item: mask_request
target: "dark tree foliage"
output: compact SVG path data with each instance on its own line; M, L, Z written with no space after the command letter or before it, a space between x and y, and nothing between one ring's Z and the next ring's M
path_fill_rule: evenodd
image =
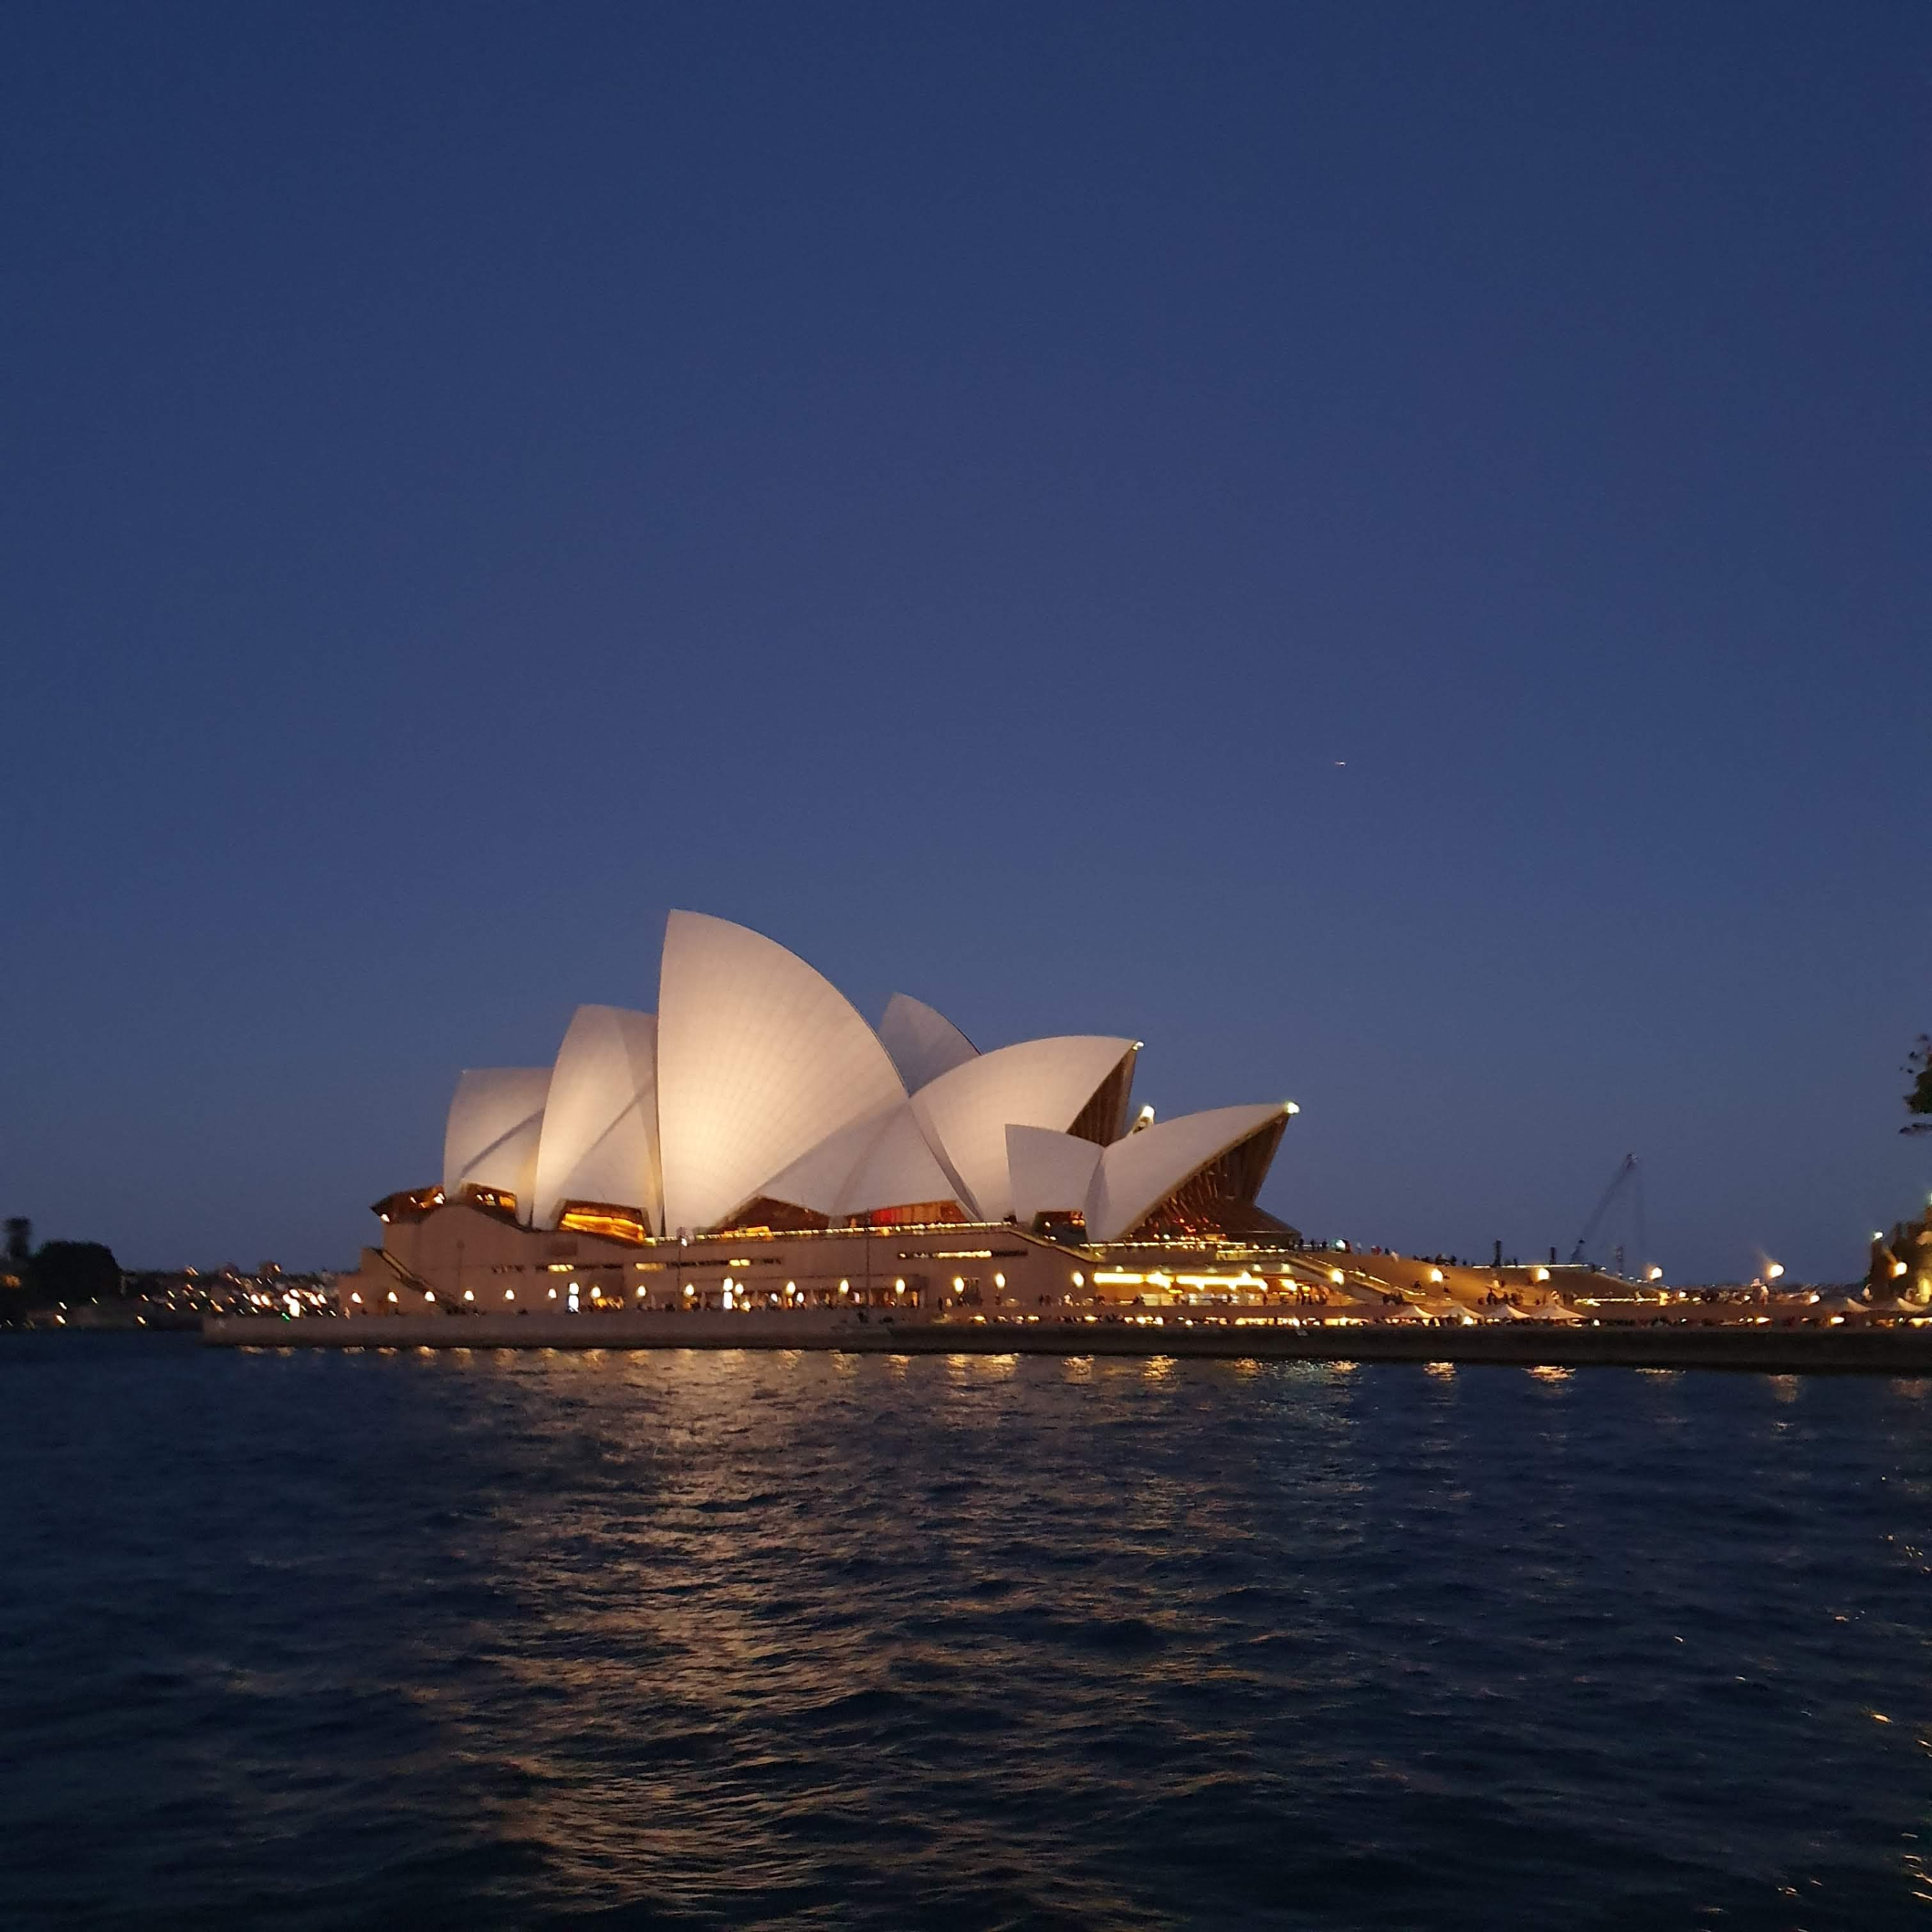
M1921 1117L1932 1117L1932 1035L1922 1034L1902 1070L1913 1076L1914 1084L1904 1097L1907 1113ZM1906 1134L1932 1133L1932 1118L1916 1118L1899 1130Z
M122 1273L111 1251L102 1244L84 1242L47 1242L35 1253L26 1271L27 1298L33 1307L89 1302L119 1297L122 1287Z
M31 1255L31 1223L25 1217L10 1217L5 1220L4 1256L0 1256L0 1327L21 1321L29 1308L26 1276Z

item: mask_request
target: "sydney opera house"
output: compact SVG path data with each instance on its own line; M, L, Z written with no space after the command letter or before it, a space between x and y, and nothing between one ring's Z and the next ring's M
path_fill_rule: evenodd
M551 1066L465 1071L448 1108L440 1182L379 1202L383 1241L341 1286L346 1313L484 1306L495 1308L810 1307L1030 1307L1079 1298L1125 1256L1157 1255L1170 1268L1297 1246L1295 1233L1255 1204L1294 1104L1269 1100L1158 1120L1132 1100L1137 1040L1087 1034L1029 1040L983 1052L929 1005L896 994L875 1029L821 973L769 938L714 917L677 910L667 922L656 1013L593 1004L577 1010Z

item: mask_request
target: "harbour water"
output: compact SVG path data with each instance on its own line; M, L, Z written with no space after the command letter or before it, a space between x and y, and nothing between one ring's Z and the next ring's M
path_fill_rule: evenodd
M1932 1385L1922 1380L1247 1361L701 1352L232 1353L170 1337L0 1336L0 1923L9 1927L1881 1927L1925 1922L1932 1833Z

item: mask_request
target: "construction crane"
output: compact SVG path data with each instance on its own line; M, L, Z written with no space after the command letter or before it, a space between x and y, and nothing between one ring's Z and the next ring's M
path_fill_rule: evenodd
M1626 1155L1616 1170L1582 1229L1570 1260L1573 1265L1584 1265L1587 1247L1613 1209L1622 1202L1628 1203L1635 1235L1640 1269L1649 1248L1641 1167L1634 1152ZM1620 1241L1614 1251L1617 1273L1623 1274L1624 1246Z

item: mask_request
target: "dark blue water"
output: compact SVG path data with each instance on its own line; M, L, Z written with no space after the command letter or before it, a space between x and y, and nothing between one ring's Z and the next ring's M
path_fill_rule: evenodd
M1927 1922L1932 1775L1932 1392L1923 1383L1622 1372L714 1355L236 1355L158 1339L0 1337L0 1920L11 1927L1878 1927Z

